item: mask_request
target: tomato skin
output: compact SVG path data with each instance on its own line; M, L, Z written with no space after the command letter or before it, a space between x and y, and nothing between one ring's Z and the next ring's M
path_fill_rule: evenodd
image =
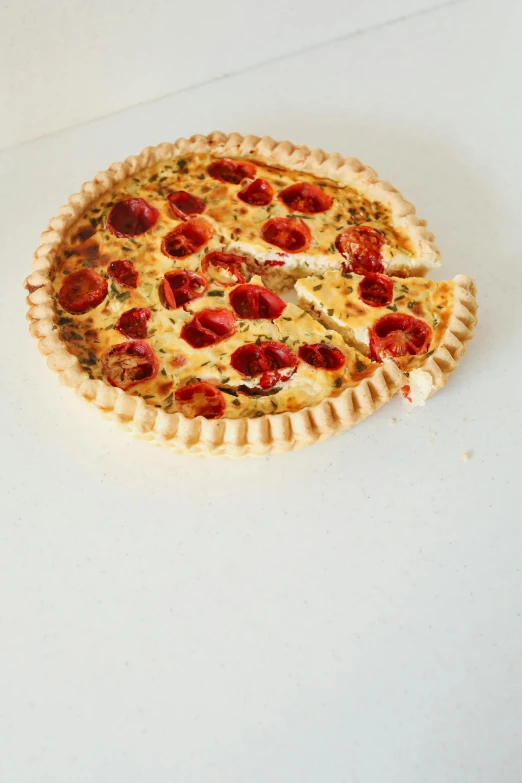
M229 298L231 304L235 312L240 318L249 320L264 319L274 320L280 316L286 307L286 303L279 297L271 291L261 286L251 284L239 285L230 293Z
M432 329L427 323L415 317L401 313L391 313L380 318L370 329L370 357L375 361L382 361L384 357L397 358L408 355L416 355L425 353L429 350L432 334Z
M307 344L299 347L298 357L308 364L318 369L334 371L341 369L344 365L346 360L344 355L339 349L320 343L315 344Z
M241 264L246 263L246 257L235 254L226 253L219 251L213 251L203 257L202 266L202 270L203 274L208 275L209 266L225 269L235 276L236 282L228 282L221 280L214 279L214 282L223 287L227 287L243 283L245 283L246 279L240 270Z
M150 345L142 340L134 340L130 342L121 343L111 347L102 357L102 368L106 378L111 385L120 388L125 391L137 384L151 380L158 374L159 362Z
M369 273L360 281L358 290L359 296L366 305L374 307L380 307L390 305L393 299L393 280L388 276L378 273Z
M176 270L165 273L163 280L163 293L168 309L176 309L183 306L189 302L204 295L208 287L208 283L205 277L188 270Z
M164 237L161 246L161 252L165 255L171 258L185 258L201 250L211 237L212 231L210 226L206 221L196 218L191 218L181 223Z
M207 171L212 178L231 184L239 184L245 179L255 179L256 167L250 162L222 158L215 161L208 166Z
M271 185L266 180L258 178L247 184L242 188L237 195L240 200L252 206L267 206L273 199L274 195L274 191Z
M181 190L169 193L168 198L169 205L172 212L175 217L182 220L186 220L194 215L200 214L204 212L206 207L205 202L197 196Z
M87 268L83 268L65 276L58 294L58 299L61 307L66 311L73 314L81 314L90 311L99 305L106 297L108 290L107 280L94 270Z
M185 386L175 392L175 399L180 405L181 412L188 418L192 418L199 416L209 419L221 418L224 412L226 405L225 398L221 391L211 384L204 381L194 384Z
M268 243L278 247L288 253L293 253L304 252L310 245L312 237L310 229L302 220L289 218L277 217L269 219L263 226L261 231L263 239Z
M320 188L317 184L302 182L298 182L287 187L279 193L279 199L284 203L287 208L293 212L299 212L312 215L324 212L332 207L333 199Z
M235 333L236 327L234 316L229 310L223 309L207 309L199 312L187 323L182 328L180 336L193 348L204 348L218 343Z
M369 226L362 225L349 227L340 233L336 238L335 245L338 251L347 261L343 265L344 271L365 275L369 273L381 273L385 270L382 258L382 247L384 243L384 237L381 232Z
M239 373L245 377L250 377L260 376L259 387L255 387L254 391L258 389L263 390L271 388L283 379L287 380L294 371L297 364L297 356L285 344L277 341L264 341L259 344L253 343L242 346L235 350L231 357L231 366Z
M112 207L107 220L107 227L109 231L118 237L132 237L140 235L152 228L158 219L159 213L157 209L141 198L128 198L119 202Z
M130 288L136 289L139 275L132 261L128 260L118 260L109 264L108 271L109 277L120 285Z
M133 308L121 314L115 327L116 331L117 330L125 336L132 339L143 339L147 338L148 332L148 321L151 316L151 310L147 308Z

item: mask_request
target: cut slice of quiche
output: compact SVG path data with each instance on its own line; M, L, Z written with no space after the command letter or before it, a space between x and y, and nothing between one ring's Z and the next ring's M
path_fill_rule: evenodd
M405 374L405 382L402 388L403 396L414 405L421 405L437 390L445 384L448 376L456 367L476 324L475 286L470 277L459 275L450 281L438 282L422 278L394 278L378 273L370 273L364 276L348 272L331 271L321 275L300 279L295 285L299 304L314 315L327 328L336 330L346 342L376 362L391 357Z

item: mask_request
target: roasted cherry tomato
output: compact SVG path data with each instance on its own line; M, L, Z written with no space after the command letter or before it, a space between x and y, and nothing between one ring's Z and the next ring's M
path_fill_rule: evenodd
M262 227L262 237L268 243L276 246L288 253L296 253L304 251L309 247L311 240L311 233L309 228L302 220L290 218L275 217L268 220Z
M240 270L242 264L246 263L246 258L239 255L217 251L213 251L204 257L202 263L202 272L206 275L211 275L214 282L224 287L235 285L245 282L245 278ZM224 270L224 274L218 275L219 269ZM229 279L232 275L234 279Z
M201 348L216 344L234 334L235 330L235 320L233 315L229 310L223 309L207 309L197 313L190 322L184 325L181 331L181 337L194 348Z
M392 302L393 296L393 282L391 278L385 275L377 273L369 273L359 282L359 295L362 301L366 304L373 307L386 306Z
M274 195L274 191L271 185L266 180L258 178L247 184L237 194L239 199L248 204L254 206L265 206L271 203Z
M287 208L293 212L299 212L307 214L315 214L327 211L332 205L333 199L327 194L316 184L303 182L299 182L287 187L279 193L279 199L284 203Z
M131 288L136 288L138 281L138 273L132 261L128 260L121 260L109 263L108 272L109 277L120 285Z
M107 220L107 228L114 234L119 237L132 237L143 234L148 230L153 227L157 220L159 214L157 209L141 198L129 198L119 202L112 207Z
M423 321L407 314L397 313L391 313L380 318L370 329L370 355L373 360L380 361L386 357L398 357L426 353L429 349L432 333L430 326Z
M318 369L329 370L339 370L345 363L345 355L338 349L321 343L315 344L307 344L300 347L298 352L299 358L308 364Z
M102 358L102 368L105 375L110 384L120 388L126 390L140 383L153 379L158 372L159 362L150 345L139 340L134 340L113 346Z
M210 225L206 222L197 218L193 218L178 225L175 229L165 236L162 242L161 249L162 253L167 256L173 258L183 258L199 251L208 241L212 233Z
M175 217L184 220L194 215L203 213L206 205L204 201L198 197L191 194L185 191L175 191L167 195L171 210Z
M83 268L64 277L61 288L58 295L59 302L62 308L68 312L73 313L84 313L96 307L105 299L108 289L107 280L94 270L87 268Z
M381 250L384 243L384 237L381 232L369 226L354 226L344 230L337 236L335 244L337 249L346 260L344 265L345 271L365 275L369 273L382 273L384 269Z
M151 311L147 308L132 308L121 315L115 327L119 332L132 339L143 339L147 338L148 330L148 321L151 316Z
M279 317L286 307L286 303L275 294L264 287L250 284L247 284L238 286L230 293L229 298L231 304L238 317L246 319L268 319L273 320Z
M163 292L165 300L169 309L175 309L184 305L188 302L200 297L206 292L208 285L207 281L203 276L188 270L176 270L165 273L163 281Z
M200 382L195 384L186 386L176 391L175 396L180 412L188 418L193 418L200 416L209 419L213 419L220 418L223 414L226 405L224 396L221 391L211 384L207 382Z
M252 164L248 162L223 158L215 161L208 166L207 171L212 178L232 184L239 184L246 178L251 179L255 178L256 171L256 167Z
M258 389L267 389L272 387L282 380L287 380L293 373L297 364L297 356L285 344L275 341L265 341L258 344L250 344L239 347L231 356L231 364L234 369L245 377L261 376Z

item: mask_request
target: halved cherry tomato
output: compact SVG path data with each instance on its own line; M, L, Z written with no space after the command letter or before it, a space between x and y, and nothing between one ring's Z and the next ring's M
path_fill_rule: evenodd
M315 344L307 344L300 347L298 352L299 358L308 364L318 369L329 370L339 370L345 363L345 356L339 349L320 343Z
M108 289L107 281L97 272L89 268L84 268L65 276L57 298L62 308L68 312L73 313L84 313L96 307L105 299Z
M142 339L147 338L148 328L147 323L151 316L151 311L147 308L132 308L121 315L115 327L116 329L127 337L134 339Z
M295 253L304 251L309 247L311 240L311 233L309 228L301 219L275 217L268 220L262 227L262 236L265 241L280 248L288 253Z
M225 287L245 282L245 278L240 269L241 265L246 262L246 258L239 255L217 251L213 251L204 257L202 263L202 272L208 275L209 266L217 269L221 268L235 277L235 280L226 281L223 275L219 278L212 274L215 283Z
M271 185L264 179L259 178L250 182L237 193L239 199L248 204L254 206L265 206L272 202L274 191Z
M224 396L221 391L211 384L207 382L200 382L195 384L189 385L177 390L175 394L175 398L179 404L180 412L188 418L194 418L198 416L202 416L208 419L214 419L219 418L223 415L226 405Z
M252 164L248 162L224 158L215 161L208 166L207 171L212 178L225 182L233 184L240 184L243 179L254 179L256 172L256 167Z
M250 344L239 347L231 356L231 365L237 372L246 377L261 376L258 389L267 389L272 387L282 380L287 380L293 373L297 364L297 356L285 344L275 341L265 341L258 344Z
M369 226L353 226L342 231L337 237L335 243L337 249L348 263L344 264L345 271L365 275L369 273L382 273L384 269L381 250L384 243L384 237L381 232Z
M107 228L114 234L119 237L133 237L144 233L148 230L156 223L159 213L157 209L141 198L129 198L121 201L113 206L107 219Z
M423 321L407 314L391 313L380 318L370 329L370 356L375 361L380 361L385 357L398 357L426 353L429 349L432 333L430 326Z
M136 288L138 280L138 273L132 261L128 260L121 260L109 263L108 272L109 277L120 285L131 288Z
M275 294L262 286L246 284L237 287L230 293L229 298L231 304L238 317L246 319L268 319L273 320L279 317L286 307L286 303Z
M284 203L286 207L292 211L308 214L315 214L327 211L332 205L333 199L327 194L316 184L303 182L299 182L287 187L279 193L279 199Z
M165 300L169 309L175 309L184 305L188 302L200 297L206 292L208 286L208 282L203 276L188 270L176 270L165 273L163 281L163 292Z
M391 278L385 275L377 273L369 273L359 282L359 295L362 301L366 304L373 307L386 306L392 302L393 296L393 282Z
M206 243L210 238L212 231L210 225L206 222L197 218L193 218L178 225L175 229L165 236L162 242L161 249L162 253L167 256L173 258L183 258L199 251Z
M221 309L206 309L196 314L190 322L184 325L181 331L181 337L194 348L201 348L216 344L234 334L235 330L235 318L229 310Z
M168 200L172 211L175 217L184 220L196 214L200 214L204 211L206 206L204 201L198 197L185 191L173 191L168 196Z
M150 345L139 340L134 340L113 346L102 358L102 366L104 374L111 385L126 390L142 382L150 380L156 376L159 368L159 362Z

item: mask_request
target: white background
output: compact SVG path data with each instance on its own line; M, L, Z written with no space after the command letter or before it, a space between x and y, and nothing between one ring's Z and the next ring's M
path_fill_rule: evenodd
M14 783L384 783L522 783L521 370L520 138L521 4L507 0L463 0L389 24L376 23L411 11L414 3L343 3L345 22L352 15L373 29L242 72L243 65L265 59L246 46L231 76L7 149L0 155L2 263L0 298L2 345L0 584L0 782ZM477 278L481 323L459 369L444 390L410 416L397 399L349 433L303 451L276 458L244 461L196 460L173 455L119 431L56 382L28 336L22 283L40 232L68 194L103 167L149 144L215 128L271 135L362 158L403 191L434 230L444 256L439 277L465 272ZM120 107L101 74L117 65L99 62L89 89L89 105L78 103L71 64L62 64L71 100L64 114L48 109L38 122L17 94L36 60L8 71L6 144ZM347 31L311 4L302 29L271 39L254 17L235 29L254 31L256 48L273 45L271 57ZM21 50L30 42L19 12L9 22ZM115 50L121 62L132 60L120 27ZM97 50L82 34L81 71ZM23 90L27 104L43 101L43 90ZM187 68L203 68L185 40ZM160 83L165 67L142 58ZM48 63L49 94L62 88ZM70 3L71 20L88 18L87 11ZM54 16L36 18L45 39ZM139 101L152 96L148 73ZM362 5L371 5L371 20L357 17ZM146 28L143 44L153 51L152 30ZM188 82L208 78L209 71L195 71ZM182 86L166 79L159 93ZM228 36L229 16L216 23ZM100 10L95 23L107 33Z

